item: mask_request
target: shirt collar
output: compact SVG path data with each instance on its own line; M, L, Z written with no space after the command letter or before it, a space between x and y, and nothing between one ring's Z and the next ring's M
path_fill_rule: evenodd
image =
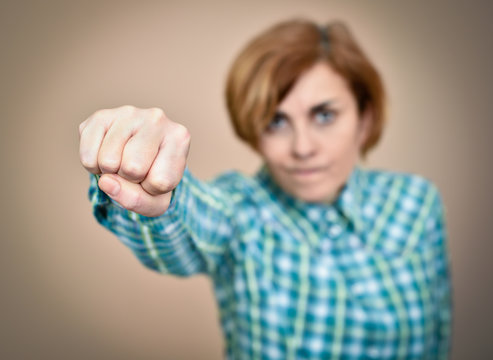
M362 214L363 198L363 190L365 186L365 181L364 170L359 165L355 165L348 179L340 193L340 194L336 201L338 207L349 222L353 224L358 233L362 232L364 227Z
M335 201L331 204L309 203L298 199L286 192L275 182L266 165L264 164L257 173L256 177L261 184L267 189L269 194L273 200L281 202L283 206L297 209L300 213L305 214L312 209L319 211L326 211L333 207L352 224L358 233L362 231L364 226L361 212L362 204L362 193L365 182L364 174L364 170L357 165L352 170L348 179L344 185Z

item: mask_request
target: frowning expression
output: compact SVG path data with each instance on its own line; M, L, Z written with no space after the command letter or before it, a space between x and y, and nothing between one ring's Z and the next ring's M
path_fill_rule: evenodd
M301 200L309 202L331 202L335 200L359 159L360 149L368 135L371 116L369 111L360 117L355 99L345 79L337 73L326 62L318 62L300 76L290 91L278 106L275 116L261 135L258 149L274 179L285 191Z

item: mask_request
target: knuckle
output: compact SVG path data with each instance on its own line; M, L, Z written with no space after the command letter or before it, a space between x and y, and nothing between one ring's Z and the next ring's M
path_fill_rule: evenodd
M115 173L116 173L119 168L120 163L118 159L113 158L109 157L104 157L100 159L99 159L98 163L101 170L106 172Z
M147 110L152 114L152 117L159 118L165 118L166 116L164 112L161 108L154 107Z
M84 168L85 167L87 169L92 169L96 168L96 162L89 157L89 156L85 154L81 154L80 157L80 161Z
M163 126L168 119L162 109L157 108L153 108L148 110L148 116L147 118L149 122L152 126Z
M81 163L85 168L89 169L93 169L97 168L97 158L91 150L91 149L85 146L81 146L79 149L79 158Z
M103 118L108 117L111 111L110 109L102 109L98 110L93 114L92 118Z
M119 106L118 110L125 114L132 114L136 112L137 110L138 109L134 106L130 105L124 105L120 107Z
M138 162L133 161L131 162L124 162L121 166L121 170L124 174L129 176L133 178L139 178L144 176L147 172L147 170L143 164Z
M155 177L149 180L149 182L150 187L156 192L159 193L166 193L173 190L176 185L175 185L174 181L171 180L165 177Z
M151 116L146 119L148 125L154 128L159 128L163 126L165 121L164 122L164 118L160 117Z
M177 140L181 143L186 145L189 144L191 136L189 130L184 125L180 124L176 124L174 130L173 129L173 134Z
M113 117L113 111L110 109L101 109L97 111L90 117L87 120L89 126L89 122L93 124L100 125L106 123L107 121Z

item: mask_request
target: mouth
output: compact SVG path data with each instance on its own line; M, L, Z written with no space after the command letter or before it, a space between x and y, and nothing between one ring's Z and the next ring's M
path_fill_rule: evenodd
M312 178L317 176L323 172L326 171L327 167L299 167L295 168L288 168L287 171L288 174L297 178L303 179L307 179Z

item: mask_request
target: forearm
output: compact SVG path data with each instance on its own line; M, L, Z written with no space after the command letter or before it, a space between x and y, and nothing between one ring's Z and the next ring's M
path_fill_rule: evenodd
M92 175L89 194L92 204L94 215L99 223L116 235L138 258L146 266L157 271L182 276L187 276L199 273L213 273L223 260L232 231L230 218L231 208L224 201L225 196L217 189L194 178L187 170L181 182L174 190L169 208L163 215L156 217L147 217L125 209L110 198L98 188L96 175Z
M167 273L179 276L188 276L197 273L205 272L204 260L194 247L189 234L184 224L175 213L176 201L172 201L168 210L164 215L157 217L147 217L125 209L112 200L102 191L98 188L96 175L91 175L89 194L92 205L93 214L99 223L118 237L120 241L132 251L142 264L151 269L163 273Z

